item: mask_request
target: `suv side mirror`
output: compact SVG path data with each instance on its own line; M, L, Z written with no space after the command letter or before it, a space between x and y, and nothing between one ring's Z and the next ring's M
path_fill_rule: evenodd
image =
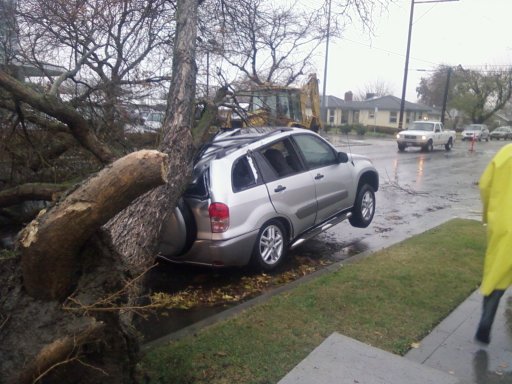
M348 160L348 155L344 152L338 152L337 159L339 164L340 163L347 163L349 159Z

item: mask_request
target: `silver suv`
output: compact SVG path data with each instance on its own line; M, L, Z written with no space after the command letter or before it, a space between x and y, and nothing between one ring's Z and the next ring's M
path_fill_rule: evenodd
M289 250L330 227L348 218L352 226L364 228L371 223L375 210L375 194L379 186L379 176L371 161L364 157L337 151L331 144L313 132L298 128L244 128L219 134L213 141L203 147L195 161L193 179L175 209L164 222L159 243L160 256L174 262L192 263L213 266L242 266L250 263L260 269L272 270L282 262Z

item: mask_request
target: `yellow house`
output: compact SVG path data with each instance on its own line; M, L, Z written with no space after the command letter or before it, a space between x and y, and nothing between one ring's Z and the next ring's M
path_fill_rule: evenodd
M345 100L332 96L326 96L325 108L326 126L336 126L346 124L359 124L370 127L381 127L398 128L401 99L391 95L376 97L361 101L352 100L352 95L350 91L345 94ZM440 112L428 106L416 103L405 101L404 108L404 124L407 125L410 121L421 120L436 120L440 119Z

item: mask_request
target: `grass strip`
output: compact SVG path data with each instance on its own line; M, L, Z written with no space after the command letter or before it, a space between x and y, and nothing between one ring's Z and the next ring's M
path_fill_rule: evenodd
M320 276L239 314L235 317L204 329L198 333L149 352L141 363L141 369L148 383L259 383L276 383L334 331L396 354L404 355L413 343L419 342L442 320L477 288L480 282L485 245L485 230L481 223L472 220L454 219L438 227L404 241L353 263L347 263L338 271Z

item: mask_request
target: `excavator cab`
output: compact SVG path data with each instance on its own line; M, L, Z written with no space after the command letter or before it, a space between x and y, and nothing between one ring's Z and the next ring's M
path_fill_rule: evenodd
M309 76L308 82L301 88L286 87L267 85L244 91L236 92L234 106L227 116L222 120L226 123L222 126L228 129L247 127L278 126L299 127L309 129L318 132L322 127L320 116L320 100L318 90L318 82L315 74ZM311 114L306 112L309 103Z
M267 121L266 125L273 126L302 126L303 116L301 108L300 93L293 89L284 89L270 88L268 89L260 89L253 91L250 95L250 99L248 109L249 121L258 119L252 117L259 116Z

